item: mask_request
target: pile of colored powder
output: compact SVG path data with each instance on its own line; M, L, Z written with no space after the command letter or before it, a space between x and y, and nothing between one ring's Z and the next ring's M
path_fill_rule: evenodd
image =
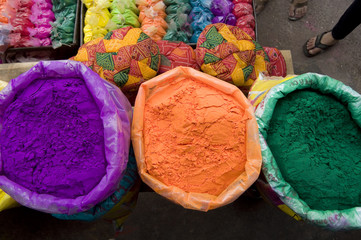
M299 195L312 209L321 210L341 210L361 205L361 129L353 120L346 106L337 100L334 96L326 95L311 90L295 91L281 99L277 103L269 128L267 142L276 160L283 177L295 190Z
M11 180L34 192L65 198L75 198L86 194L99 183L106 172L106 164L104 148L104 131L99 109L82 79L40 79L33 82L15 98L6 110L4 116L3 129L0 135L2 168L1 173Z
M202 83L192 80L183 80L166 88L149 98L145 106L144 121L145 160L148 173L168 186L175 186L187 192L206 193L214 195L218 195L244 171L246 159L246 122L248 118L243 107L231 96Z

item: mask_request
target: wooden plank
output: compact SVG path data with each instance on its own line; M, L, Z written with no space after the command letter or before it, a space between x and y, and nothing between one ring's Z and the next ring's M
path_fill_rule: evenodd
M8 82L12 79L27 71L32 67L38 63L39 62L25 62L23 63L14 63L0 64L0 80L3 81Z
M289 50L280 50L280 51L282 54L285 60L287 69L287 75L294 75L294 71L292 58L291 51Z

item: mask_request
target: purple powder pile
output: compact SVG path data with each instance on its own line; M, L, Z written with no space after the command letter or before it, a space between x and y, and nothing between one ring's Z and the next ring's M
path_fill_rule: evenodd
M2 132L0 133L1 155L3 166L1 173L11 180L34 192L51 195L63 198L74 198L85 195L95 187L106 173L106 164L104 146L104 131L99 109L85 85L84 80L73 78L65 79L41 79L34 81L23 91L19 93L5 112Z

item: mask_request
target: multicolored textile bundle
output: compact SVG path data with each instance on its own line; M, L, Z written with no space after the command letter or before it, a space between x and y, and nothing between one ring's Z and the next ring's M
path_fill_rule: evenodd
M77 55L71 59L82 62L106 80L115 84L122 89L123 92L131 102L134 101L138 89L141 83L155 76L159 68L160 60L159 48L155 42L139 28L126 27L109 32L104 38L98 38L83 45L79 50Z
M167 5L166 12L167 14L166 21L168 24L168 29L166 34L163 39L173 41L181 41L187 43L189 42L189 39L192 35L190 27L190 24L188 20L188 15L192 9L192 7L189 3L189 0L166 0L163 2Z
M268 76L271 67L269 59L263 48L246 33L237 27L219 23L217 24L208 25L201 34L198 40L196 52L197 62L201 67L202 71L216 77L239 86L251 86L261 71Z
M270 72L269 72L271 76L280 76L284 77L287 75L287 71L286 64L285 60L282 54L277 48L265 47L264 48L264 49L268 56L270 61L271 68Z
M165 20L166 16L165 9L165 4L160 0L136 0L136 4L140 10L139 19L141 26L142 31L148 35L152 39L156 41L160 40L166 35L166 31L169 26Z
M159 74L163 73L179 66L191 67L199 71L199 67L196 61L196 56L194 50L188 45L182 42L174 42L162 40L156 42L159 48L161 56L161 62L158 73Z

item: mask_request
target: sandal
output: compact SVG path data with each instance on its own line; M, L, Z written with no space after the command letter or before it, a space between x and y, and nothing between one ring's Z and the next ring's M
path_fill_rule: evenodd
M263 8L264 10L266 4L267 4L269 0L256 0L254 1L255 5L255 13L258 14L263 11Z
M294 16L289 16L288 19L292 21L296 21L304 17L305 15L305 14L301 16L297 17L296 16L296 10L300 8L306 7L308 3L308 0L302 0L304 1L296 0L291 0L291 3L294 8L293 10L294 14Z
M307 45L311 38L307 40L305 44L303 46L303 52L306 57L313 57L326 50L334 45L326 45L321 43L321 40L325 34L330 32L332 31L326 31L319 35L317 35L314 47L310 49L307 49ZM320 48L318 49L324 50L319 52L318 52L314 54L310 54L309 51L314 49L316 48Z

